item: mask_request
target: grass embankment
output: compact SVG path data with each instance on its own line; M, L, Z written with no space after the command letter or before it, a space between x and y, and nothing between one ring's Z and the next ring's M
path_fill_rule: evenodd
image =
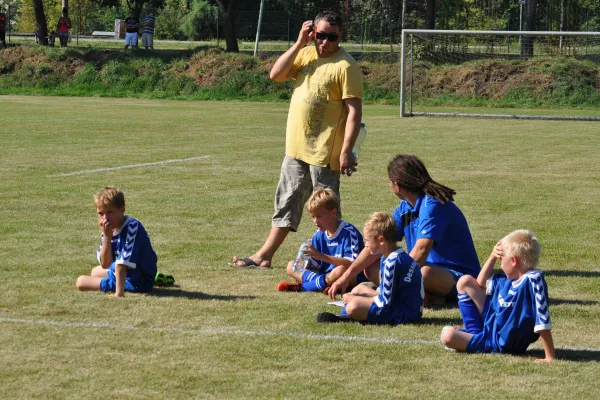
M275 83L268 79L268 72L277 57L262 59L240 54L229 54L217 49L206 49L198 51L168 50L147 53L142 51L124 52L120 50L64 49L20 46L4 50L0 59L0 94L48 94L55 95L201 99L222 100L287 100L291 92L291 83ZM435 66L422 62L416 63L413 93L414 104L503 107L600 107L600 67L592 62L569 59L536 60L529 61L482 60L460 65ZM397 64L360 62L365 78L365 101L372 103L397 104L399 100L399 69Z

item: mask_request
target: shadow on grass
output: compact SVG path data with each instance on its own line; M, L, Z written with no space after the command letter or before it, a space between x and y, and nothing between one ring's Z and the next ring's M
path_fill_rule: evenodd
M226 301L245 300L249 300L254 299L254 296L245 296L223 295L209 294L201 292L192 292L179 289L177 286L170 288L154 288L151 293L146 294L149 296L164 297L187 298L187 299L200 300L213 300Z
M444 326L451 325L451 326L458 325L463 325L461 318L448 318L428 317L424 317L418 322L414 325L437 325Z
M552 298L549 300L551 306L558 305L596 305L600 302L597 301L591 300L578 300L562 299L558 299Z
M600 361L600 350L593 349L577 348L572 348L566 349L556 348L556 359L559 360L579 362L596 362ZM545 357L544 351L540 349L535 349L527 352L525 355L536 359Z
M545 277L572 277L593 278L600 278L600 271L576 271L554 270L544 270L543 273Z

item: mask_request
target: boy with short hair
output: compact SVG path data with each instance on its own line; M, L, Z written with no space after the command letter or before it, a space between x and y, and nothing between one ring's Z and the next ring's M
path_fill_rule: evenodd
M375 290L365 285L360 285L354 288L351 293L347 293L342 296L345 306L339 316L329 313L321 313L317 315L317 322L340 322L354 320L374 324L389 324L394 325L420 321L423 311L424 291L422 275L418 264L402 249L397 246L397 228L393 218L383 213L378 212L373 214L365 223L364 230L365 246L372 255L381 255L380 264L381 277L379 288Z
M338 213L340 202L339 198L333 190L320 188L314 191L307 202L307 210L311 215L317 229L308 248L305 250L305 254L311 258L305 272L301 274L293 271L293 260L287 264L287 273L298 282L281 282L278 286L278 291L305 291L322 292L344 273L364 247L363 237L355 226L339 218ZM367 281L363 274L356 277L360 281Z
M541 271L535 269L538 263L541 250L541 246L536 236L529 230L516 230L497 243L476 279L466 275L460 278L457 284L459 305L465 328L461 329L447 326L442 330L441 340L448 348L474 353L504 353L517 354L524 353L529 345L541 337L546 357L535 362L549 362L555 359L555 351L551 332L552 326L550 319L547 286ZM492 275L495 264L500 258L503 274Z
M77 279L76 286L79 290L100 290L104 292L115 292L115 296L122 297L125 291L132 292L150 292L155 282L155 277L157 273L157 257L151 245L149 237L141 223L125 214L125 196L119 189L112 187L105 187L95 194L94 199L98 217L98 224L101 231L101 243L96 255L100 265L92 269L91 276L81 276Z

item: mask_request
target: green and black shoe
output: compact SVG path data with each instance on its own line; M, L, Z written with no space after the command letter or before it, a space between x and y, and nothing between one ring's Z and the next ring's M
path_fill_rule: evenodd
M175 283L175 278L171 275L165 274L158 272L157 273L155 277L155 285L158 286L173 286Z

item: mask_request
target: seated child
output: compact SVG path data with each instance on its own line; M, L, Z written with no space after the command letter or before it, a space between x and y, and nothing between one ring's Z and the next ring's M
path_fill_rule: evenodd
M359 285L350 292L342 296L345 306L339 316L329 313L321 313L317 315L317 322L343 322L352 320L375 324L389 324L394 325L419 321L422 317L424 297L423 279L418 264L402 249L397 246L397 231L395 222L393 218L383 213L373 213L365 224L364 230L365 246L372 255L382 255L380 262L381 280L379 288L375 290L365 285Z
M315 190L307 202L307 208L318 230L313 236L311 244L306 247L305 254L310 257L306 271L301 274L293 271L293 260L287 264L287 273L298 282L281 282L278 286L278 291L315 291L322 292L344 273L364 247L363 238L354 225L339 219L338 212L340 205L340 200L333 190L320 188ZM367 281L363 273L356 278L360 281ZM356 280L350 284L356 284Z
M539 362L550 362L556 357L552 337L547 290L547 286L541 271L535 270L541 251L541 244L531 231L518 230L509 234L496 244L489 258L476 279L466 275L460 278L457 284L460 311L465 327L461 329L447 326L442 330L441 340L448 348L474 353L504 353L517 354L524 353L529 345L541 337L545 355L545 359L535 360ZM499 258L503 274L492 275L495 264Z
M125 200L124 195L119 189L112 187L105 187L95 194L94 199L98 217L98 224L101 231L101 243L96 255L100 265L92 269L91 276L81 276L77 279L76 286L79 290L100 290L104 292L114 292L117 297L124 296L124 291L135 292L150 292L155 282L155 277L157 273L157 257L151 245L149 237L141 223L125 214Z

